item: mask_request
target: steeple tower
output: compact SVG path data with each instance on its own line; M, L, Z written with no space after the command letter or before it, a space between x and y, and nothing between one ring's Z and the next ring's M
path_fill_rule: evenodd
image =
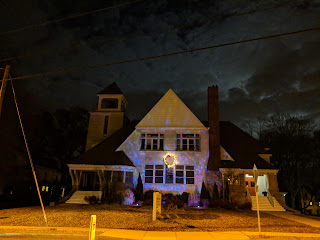
M108 86L97 94L98 98L98 107L97 111L90 112L90 116L88 130L86 146L86 151L98 144L106 138L117 131L123 127L123 123L125 110L127 105L127 102L122 92L115 82L114 82Z

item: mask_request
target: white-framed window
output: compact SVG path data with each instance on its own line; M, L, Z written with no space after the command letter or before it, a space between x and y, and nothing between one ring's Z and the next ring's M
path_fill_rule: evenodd
M152 134L142 133L141 136L141 141L140 150L155 150L162 151L163 149L163 144L164 134Z
M190 165L176 165L172 168L168 168L168 166L166 165L145 165L145 183L178 184L194 184L194 166Z
M176 149L179 151L200 151L200 135L198 134L177 134L177 144Z

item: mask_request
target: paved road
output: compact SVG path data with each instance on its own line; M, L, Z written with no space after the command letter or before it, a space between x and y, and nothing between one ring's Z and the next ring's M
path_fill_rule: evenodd
M10 235L6 236L0 235L0 239L3 240L43 240L88 240L88 236L80 235L69 236L65 235L48 235L42 234L44 235ZM266 238L269 240L319 240L319 238L307 237L294 237L292 236L266 237L250 236L250 240L266 240ZM103 236L96 236L96 240L130 240L128 239L120 238L116 238ZM166 238L156 238L159 239L166 240Z
M0 239L3 240L38 240L42 239L47 240L88 240L88 236L84 235L73 235L75 236L69 235L47 235L43 234L39 235L33 235L27 234L29 235L22 235L11 234L4 236L5 235L0 235ZM104 236L96 236L96 240L119 240L119 238L115 238ZM120 240L124 240L126 239L122 239Z

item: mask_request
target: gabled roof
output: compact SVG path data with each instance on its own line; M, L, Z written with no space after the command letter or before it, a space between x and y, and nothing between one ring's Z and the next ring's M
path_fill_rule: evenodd
M78 158L71 162L71 164L80 164L103 165L117 165L134 166L132 162L126 155L123 151L116 152L116 150L126 139L134 130L134 124L130 124L124 127L107 138L100 143L83 154Z
M227 121L220 121L220 143L223 148L227 151L234 160L235 161L221 161L221 168L231 168L252 169L254 164L256 164L257 168L264 169L276 169L272 165L260 157L258 154L268 154L269 152L265 150L264 144L254 138L248 134L232 123Z
M136 128L162 127L172 127L193 128L206 128L201 122L182 101L174 92L171 88L167 92L137 125Z
M113 83L112 83L108 86L98 93L99 94L123 94L122 92L118 86L114 81Z

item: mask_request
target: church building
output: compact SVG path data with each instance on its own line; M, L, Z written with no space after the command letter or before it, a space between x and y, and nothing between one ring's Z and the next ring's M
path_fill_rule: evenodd
M68 165L73 187L73 195L68 202L77 203L76 195L81 198L94 192L100 194L108 182L117 183L130 188L136 186L139 173L142 179L144 191L152 190L164 193L180 194L184 192L193 193L200 193L203 181L211 193L215 183L223 194L227 185L229 189L229 199L239 202L252 201L253 211L255 207L255 190L253 178L253 168L255 164L259 171L259 175L257 180L259 187L258 194L262 201L267 201L273 210L284 210L277 201L281 201L277 180L277 170L270 163L271 154L261 143L230 122L219 121L218 90L217 86L208 87L208 122L201 122L175 93L171 88L165 94L144 117L141 121L129 123L125 116L127 102L124 95L115 82L98 93L98 109L90 114L86 147L86 152L77 159Z

